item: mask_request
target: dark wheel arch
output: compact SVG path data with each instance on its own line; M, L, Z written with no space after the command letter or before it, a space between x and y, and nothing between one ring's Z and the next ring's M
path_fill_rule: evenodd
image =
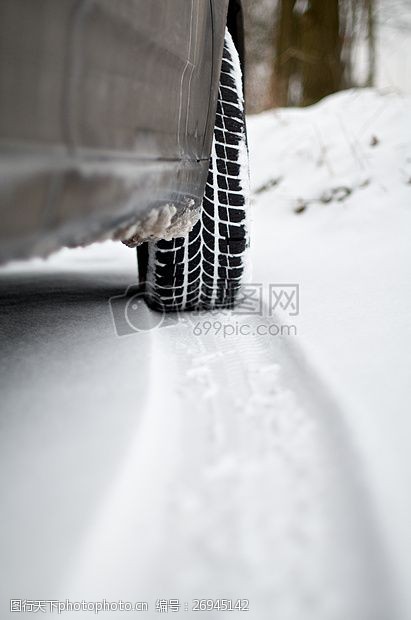
M228 8L227 21L227 27L232 37L239 55L242 72L244 81L245 69L245 53L244 30L244 23L242 3L241 0L230 0Z

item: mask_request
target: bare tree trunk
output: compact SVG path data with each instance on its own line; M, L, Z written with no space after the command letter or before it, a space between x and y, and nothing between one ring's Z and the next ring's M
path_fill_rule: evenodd
M374 9L376 0L306 0L304 4L295 0L278 0L278 8L275 44L275 58L271 88L273 104L278 106L297 105L310 105L330 94L351 86L355 77L354 55L359 39L364 37L364 27L368 35L369 66L367 72L367 85L372 85L375 77L376 51Z
M297 29L294 11L296 0L279 0L278 9L278 15L276 33L276 53L272 84L272 96L273 104L277 106L287 106L289 103L289 95L290 81L296 67L294 51L297 45Z
M303 85L303 96L302 105L309 105L332 93L342 89L343 65L341 57L341 46L339 8L339 0L310 0L309 8L301 17L301 54Z
M375 81L376 55L375 25L374 10L374 0L365 0L366 4L367 14L368 44L368 71L366 83L366 86L370 87L374 85Z
M355 38L354 33L358 10L358 0L342 0L340 3L340 26L341 48L341 61L343 69L342 84L342 88L350 88L353 84L353 50L355 46Z

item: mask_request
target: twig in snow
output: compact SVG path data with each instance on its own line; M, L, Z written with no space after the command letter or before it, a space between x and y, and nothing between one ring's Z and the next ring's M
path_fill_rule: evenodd
M281 182L282 178L278 177L279 178L274 178L267 181L267 182L255 189L254 193L255 195L263 193L276 186Z

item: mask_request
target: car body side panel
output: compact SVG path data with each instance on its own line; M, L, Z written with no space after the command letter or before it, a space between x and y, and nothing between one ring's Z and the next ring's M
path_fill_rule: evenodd
M145 159L178 159L182 157L200 158L206 126L212 67L211 15L209 0L82 0L3 0L0 4L0 140L14 144L64 146L74 149L97 150L111 156L133 156Z
M0 12L0 258L42 252L38 248L46 238L48 246L81 243L166 202L173 202L180 210L190 201L198 207L203 195L211 143L228 0L35 0L1 0Z

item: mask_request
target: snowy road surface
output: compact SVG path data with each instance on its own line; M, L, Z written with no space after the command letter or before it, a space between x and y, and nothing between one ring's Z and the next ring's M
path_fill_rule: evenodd
M91 250L64 255L64 260L51 262L45 271L6 273L1 280L2 310L6 310L2 381L3 406L1 458L5 509L2 516L8 531L2 556L8 570L1 589L29 598L155 600L159 598L249 598L252 618L278 617L347 618L388 617L363 611L362 605L378 587L374 581L381 579L372 519L360 489L360 482L338 410L314 379L308 386L307 372L284 343L261 338L196 336L189 322L119 338L114 332L107 297L123 292L136 273L128 251L112 253L112 268L97 249L95 260ZM18 304L19 313L9 312Z
M99 617L156 617L156 599L180 599L182 615L209 618L245 616L254 620L405 620L410 610L406 585L409 574L405 550L409 535L410 471L406 448L410 397L409 264L410 186L397 180L393 189L376 172L388 160L406 176L411 162L400 99L387 102L367 90L360 96L347 93L306 111L262 115L250 122L251 151L255 167L254 283L300 283L301 313L295 320L297 336L255 335L259 327L274 320L265 316L201 317L201 335L195 329L199 317L189 316L148 331L117 336L108 300L123 293L137 279L134 252L110 243L73 251L65 250L47 260L12 265L0 271L1 353L1 617L15 616L8 612L10 599L147 601L151 611L131 614L107 612ZM316 132L349 105L357 106L361 129L368 118L380 118L381 155L364 154L369 133L341 130L342 142L337 145L337 131ZM249 612L190 612L193 598L249 599ZM347 201L316 202L319 192L349 185ZM250 335L216 333L214 325L246 326ZM138 324L156 317L137 304L134 319ZM394 116L403 125L394 136L383 134ZM287 186L287 174L296 176L294 159L298 159L298 182ZM380 327L388 308L394 309L390 326ZM288 165L280 144L295 157ZM91 613L73 613L74 617L91 618ZM384 126L384 105L391 116ZM304 199L309 206L296 215ZM344 160L342 140L348 141ZM392 163L393 151L401 161Z

